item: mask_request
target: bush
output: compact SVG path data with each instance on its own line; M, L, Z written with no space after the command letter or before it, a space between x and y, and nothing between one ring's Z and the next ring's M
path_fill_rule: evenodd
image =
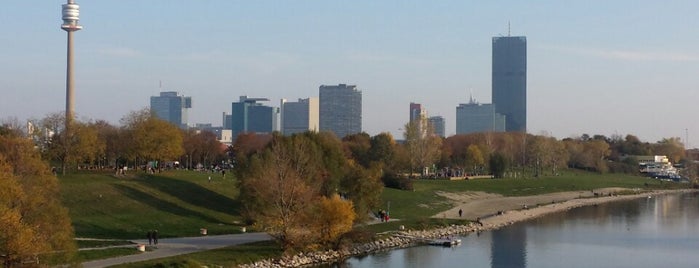
M382 178L382 180L385 186L386 187L403 190L410 190L410 191L414 190L412 179L392 173L386 173Z

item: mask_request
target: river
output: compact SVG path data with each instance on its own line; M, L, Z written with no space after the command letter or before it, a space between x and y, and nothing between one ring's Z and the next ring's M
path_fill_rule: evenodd
M517 267L626 267L641 268L699 267L699 194L695 193L665 195L578 208L505 227L501 229L462 237L462 244L455 247L419 246L352 258L333 267L482 267L502 268Z

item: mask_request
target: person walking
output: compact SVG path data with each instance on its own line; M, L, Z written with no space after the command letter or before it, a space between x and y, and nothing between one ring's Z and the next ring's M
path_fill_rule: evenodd
M154 245L157 245L158 243L158 230L155 230L152 235L153 239Z
M461 217L462 217L463 212L462 209L459 209L458 213L460 218Z
M148 230L147 235L149 245L152 245L153 238L153 234L150 230L149 232Z

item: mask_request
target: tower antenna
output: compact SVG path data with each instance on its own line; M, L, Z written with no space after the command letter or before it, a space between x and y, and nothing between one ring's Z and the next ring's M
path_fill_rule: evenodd
M511 32L510 21L508 21L508 35L506 36L510 37L511 36Z

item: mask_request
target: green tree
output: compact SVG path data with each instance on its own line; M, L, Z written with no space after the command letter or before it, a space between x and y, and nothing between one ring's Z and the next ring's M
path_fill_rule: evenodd
M508 163L506 157L500 153L497 153L497 152L490 156L489 165L489 167L491 172L495 178L502 178L504 177L504 173L507 169L508 167Z
M73 238L73 231L67 211L60 203L58 181L50 172L48 165L42 161L37 151L31 141L13 132L0 131L0 178L0 242L0 257L5 267L19 266L22 262L51 257L67 263L74 255L76 248Z
M341 191L345 197L353 202L355 211L356 211L358 220L364 220L371 211L381 203L381 194L383 190L383 183L381 179L381 170L378 165L374 165L371 169L365 169L360 166L354 165L343 179L341 183Z

